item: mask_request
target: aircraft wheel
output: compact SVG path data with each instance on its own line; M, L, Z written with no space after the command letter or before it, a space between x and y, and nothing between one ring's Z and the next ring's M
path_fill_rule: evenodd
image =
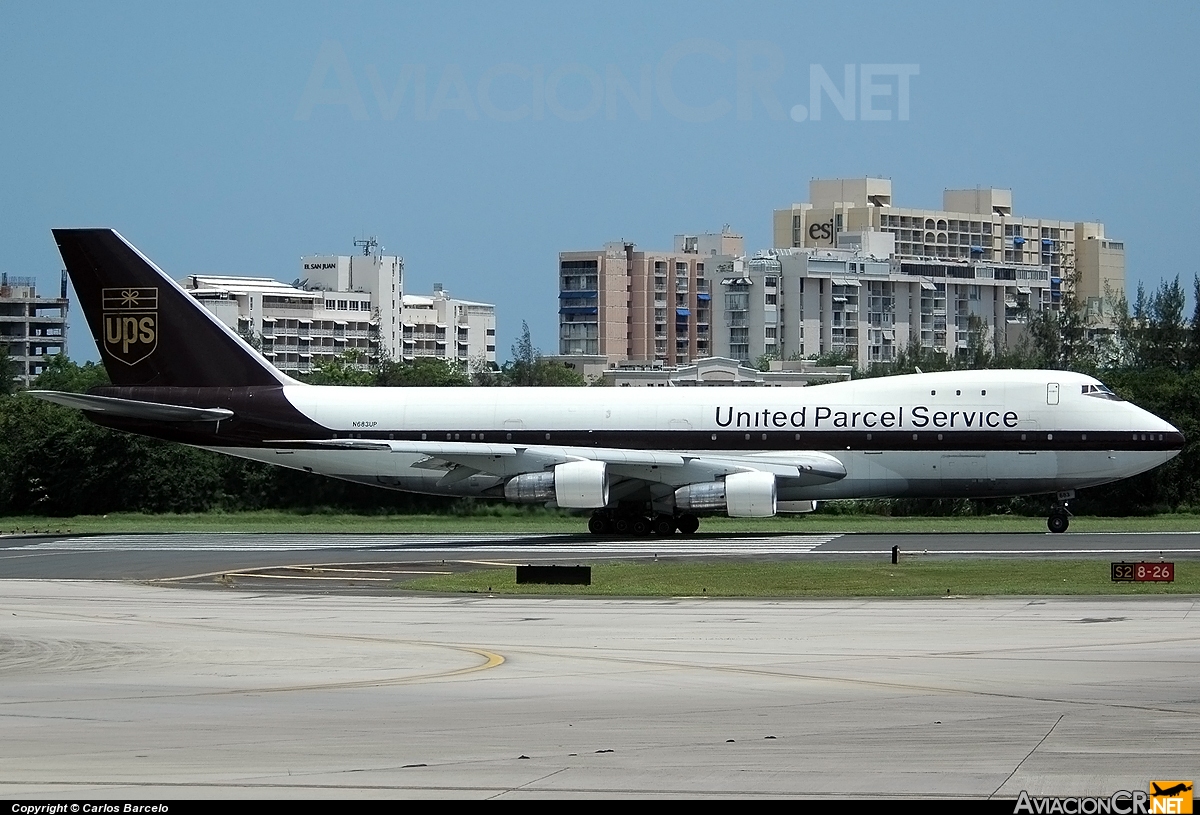
M604 535L611 531L612 524L608 516L604 513L600 512L595 512L590 518L588 524L588 528L591 533L597 535Z
M620 535L628 535L631 530L631 518L626 515L617 515L613 522L613 530Z
M1068 529L1069 523L1069 516L1064 512L1055 512L1050 515L1048 519L1047 524L1049 531L1053 533L1063 533Z
M678 528L681 534L688 536L692 535L698 530L699 524L699 518L690 514L686 514L679 517L677 523Z
M629 527L631 532L634 536L641 537L648 535L651 529L651 524L649 519L639 515L634 517L630 520Z
M674 534L675 528L675 523L672 516L663 514L665 515L659 515L653 520L651 529L654 534L664 537L669 537Z

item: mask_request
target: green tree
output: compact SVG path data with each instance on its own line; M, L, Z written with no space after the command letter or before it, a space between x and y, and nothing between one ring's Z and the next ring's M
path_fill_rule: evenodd
M988 335L988 326L986 321L972 314L968 319L968 332L967 347L957 360L958 364L962 367L975 370L991 368L995 364L996 357L991 339Z
M248 326L244 326L237 329L237 334L255 350L261 352L262 350L262 335L254 331L252 327Z
M101 364L91 361L86 362L82 366L72 361L64 354L59 354L49 358L42 372L34 382L33 387L37 389L82 393L88 392L91 388L111 384L107 372Z
M539 351L533 344L527 323L522 320L522 332L520 338L511 348L513 359L501 369L505 384L513 386L583 386L587 384L583 375L567 367L563 364L543 359Z
M1116 363L1118 367L1155 370L1184 370L1190 357L1190 341L1197 331L1194 320L1190 328L1184 323L1183 312L1186 298L1177 276L1173 282L1162 281L1154 294L1148 294L1140 283L1132 308L1124 297L1117 298L1114 307L1116 327Z
M1145 346L1148 358L1144 360L1145 366L1152 369L1165 369L1182 370L1186 356L1186 347L1188 332L1183 317L1186 297L1177 275L1172 283L1163 281L1150 299L1145 328L1147 334Z
M1195 276L1193 288L1195 305L1188 333L1185 359L1187 368L1193 371L1200 370L1200 276Z
M20 384L16 377L20 374L19 363L11 357L9 345L0 345L0 396L11 395L17 391Z
M1082 371L1094 371L1098 366L1098 356L1090 335L1093 321L1084 304L1077 295L1079 276L1072 261L1064 261L1057 308L1026 308L1024 314L1033 364L1040 368Z
M427 358L421 357L409 362L386 360L380 364L375 376L374 384L385 387L436 387L467 386L471 385L471 379L462 366L451 361L440 358Z
M375 383L375 372L360 368L365 355L350 350L330 360L317 362L315 370L304 378L309 384L359 386L371 385Z

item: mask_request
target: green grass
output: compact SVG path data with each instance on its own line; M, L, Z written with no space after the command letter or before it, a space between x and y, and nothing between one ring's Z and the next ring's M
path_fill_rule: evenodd
M1012 595L1152 595L1200 593L1200 560L1176 562L1175 583L1146 584L1111 583L1109 561L1012 559L956 560L910 558L895 566L885 562L807 560L803 562L771 563L617 563L592 566L592 586L516 585L514 568L490 569L397 583L397 589L444 593L652 597L708 596L713 597L944 597Z
M77 534L175 532L417 533L471 534L502 533L586 533L586 518L548 513L455 516L447 515L364 515L262 511L256 512L167 515L112 514L107 516L78 516L69 518L23 517L0 518L0 533L72 533ZM1016 532L1045 533L1045 518L1014 516L898 517L818 514L760 519L707 518L702 521L701 534L753 533L758 534L856 533L899 534ZM1070 532L1200 532L1200 514L1166 514L1131 518L1077 517L1071 520Z

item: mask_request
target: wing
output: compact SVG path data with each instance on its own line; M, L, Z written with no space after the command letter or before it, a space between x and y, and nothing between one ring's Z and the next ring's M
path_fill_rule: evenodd
M832 455L814 451L798 451L728 455L717 452L650 451L607 448L532 446L466 442L402 441L359 439L333 439L329 440L278 440L265 443L285 449L358 449L423 455L426 459L414 466L448 470L439 483L448 484L479 473L504 477L549 470L558 465L574 461L597 461L605 464L609 474L615 478L678 486L714 481L721 477L741 472L768 473L795 486L808 486L838 481L846 476L845 466Z

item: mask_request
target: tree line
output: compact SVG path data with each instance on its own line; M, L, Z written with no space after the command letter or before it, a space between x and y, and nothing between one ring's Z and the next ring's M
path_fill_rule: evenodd
M79 412L31 398L13 387L10 359L0 356L0 514L65 516L123 511L155 513L287 509L372 513L472 511L473 501L399 493L225 456L97 427ZM1116 297L1106 321L1088 315L1068 284L1058 310L1026 314L1025 338L1011 347L989 340L978 325L962 354L947 355L913 344L901 350L892 361L853 369L856 378L926 371L1009 367L1073 370L1094 375L1123 397L1173 423L1188 440L1181 454L1164 466L1134 478L1082 492L1072 508L1080 513L1131 514L1200 509L1200 278L1194 282L1197 306L1189 321L1185 316L1186 293L1177 278L1149 292L1140 287L1132 303ZM365 371L345 357L321 364L306 379L316 385L491 387L587 384L577 372L543 358L533 346L526 325L506 365L469 370L440 360L385 361ZM856 508L894 514L966 514L1000 512L1039 515L1047 511L1046 497L996 500L897 500L859 503ZM34 388L80 392L109 382L103 366L51 357ZM817 358L820 364L855 364L854 360L828 356ZM846 505L833 505L831 511L845 511Z

